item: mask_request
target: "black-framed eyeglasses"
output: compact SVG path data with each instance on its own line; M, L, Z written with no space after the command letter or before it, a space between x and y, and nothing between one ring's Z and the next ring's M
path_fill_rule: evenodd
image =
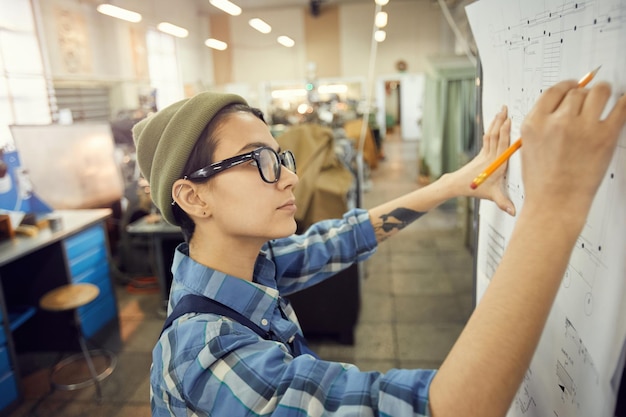
M221 172L251 160L255 161L257 167L262 180L267 183L276 183L280 178L282 165L294 173L296 173L296 167L295 158L292 152L287 150L279 154L270 147L260 147L250 152L232 157L212 164L196 171L186 176L185 178L192 181L203 181Z

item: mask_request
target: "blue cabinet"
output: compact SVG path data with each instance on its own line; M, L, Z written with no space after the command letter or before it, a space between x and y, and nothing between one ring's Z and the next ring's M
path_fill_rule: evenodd
M85 337L91 338L109 322L117 316L116 301L111 284L105 233L102 225L96 225L66 239L63 243L66 255L70 279L74 283L90 283L98 286L100 292L98 297L91 303L78 309L78 314Z
M5 322L6 318L3 314L0 308L0 410L4 409L16 401L18 397L17 381L14 374L7 343L7 337L4 329L8 327Z
M17 400L18 396L17 381L13 372L10 371L0 376L0 411L12 404Z

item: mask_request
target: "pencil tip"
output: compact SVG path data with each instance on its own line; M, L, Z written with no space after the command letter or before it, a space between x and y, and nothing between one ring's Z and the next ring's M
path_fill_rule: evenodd
M602 65L599 65L597 68L592 71L592 72L594 75L598 72Z

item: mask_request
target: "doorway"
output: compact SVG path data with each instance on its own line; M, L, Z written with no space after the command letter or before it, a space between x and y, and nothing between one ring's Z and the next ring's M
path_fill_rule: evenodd
M392 133L397 130L401 122L401 84L400 80L385 80L385 129L386 133Z

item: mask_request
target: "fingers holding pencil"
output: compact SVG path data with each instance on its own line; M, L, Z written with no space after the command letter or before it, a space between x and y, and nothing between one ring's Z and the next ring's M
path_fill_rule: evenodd
M594 77L599 70L601 65L585 75L577 82L572 80L561 82L550 88L541 96L541 100L535 105L527 117L532 117L534 112L541 114L551 113L556 110L562 112L567 110L576 111L577 115L586 99L587 91L577 92L573 91L576 87L581 88L586 86ZM469 187L474 190L503 165L507 162L511 155L521 147L522 144L521 137L505 151L498 156L485 170L475 177ZM562 102L568 94L579 99L568 100L568 106L561 106Z
M524 120L521 129L524 140L524 150L521 155L522 169L525 197L524 210L528 206L530 211L555 211L562 213L562 222L576 222L579 226L583 224L596 192L612 159L620 133L626 122L626 98L620 98L610 110L608 115L604 120L602 117L611 96L608 84L598 83L582 95L584 101L580 107L578 101L579 96L570 94L563 88L558 89L562 95L560 108L552 112L535 112ZM569 111L578 107L581 113ZM540 96L538 104L545 98Z

